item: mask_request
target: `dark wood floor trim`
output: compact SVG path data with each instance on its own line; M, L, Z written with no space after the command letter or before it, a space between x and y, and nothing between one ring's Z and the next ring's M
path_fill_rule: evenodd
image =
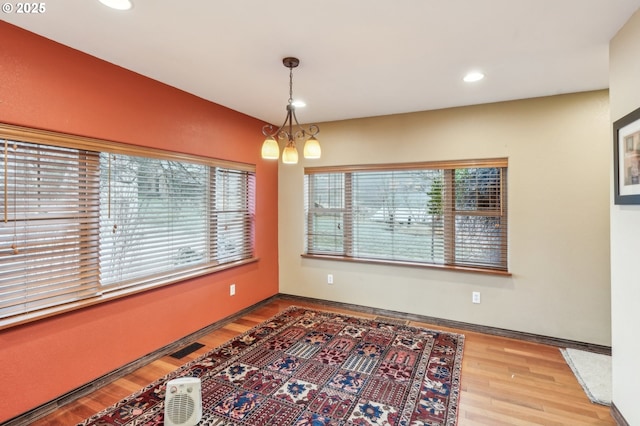
M629 424L613 402L612 401L610 411L611 415L616 422L618 426L630 426L630 424Z
M424 322L447 327L510 338L565 348L571 348L608 355L611 355L611 347L589 343L557 338L553 337L486 326L456 321L421 315L351 304L280 293L277 297L294 301L296 300L360 312L411 321Z
M34 421L47 415L67 404L91 393L111 382L123 377L132 372L152 362L157 359L175 352L185 346L194 342L200 338L232 322L245 315L251 311L269 303L278 297L277 294L266 299L184 337L170 344L156 350L139 359L133 361L61 396L55 399L13 418L2 424L2 426L25 426L29 425Z

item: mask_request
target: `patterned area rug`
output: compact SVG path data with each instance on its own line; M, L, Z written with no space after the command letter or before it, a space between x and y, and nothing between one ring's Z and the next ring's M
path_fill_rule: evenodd
M292 307L182 367L109 408L84 421L80 425L163 425L165 384L170 379L186 376L199 377L202 381L203 418L198 425L228 426L233 425L287 426L380 425L456 425L457 419L461 364L464 340L462 335L295 307Z

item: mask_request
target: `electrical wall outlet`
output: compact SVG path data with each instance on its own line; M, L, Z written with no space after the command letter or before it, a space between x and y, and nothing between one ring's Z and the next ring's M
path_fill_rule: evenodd
M472 293L472 303L477 304L481 303L481 296L480 292L475 291L473 292Z
M328 284L332 284L334 283L333 279L333 275L332 274L328 274L327 277L327 282Z
M229 292L230 296L234 296L236 291L236 285L234 284L230 284L230 287Z

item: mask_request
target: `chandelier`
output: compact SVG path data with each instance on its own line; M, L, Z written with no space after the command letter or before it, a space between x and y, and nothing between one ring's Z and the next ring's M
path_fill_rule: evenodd
M293 101L293 91L292 87L293 69L299 65L299 59L294 57L285 57L283 61L284 66L289 68L289 97L286 109L287 113L284 123L279 128L275 130L271 124L263 125L262 132L265 137L262 147L262 158L267 159L279 159L279 147L278 140L287 141L282 154L282 161L286 164L296 164L298 161L298 152L296 146L296 141L300 142L304 141L303 156L308 159L316 159L321 157L321 148L319 143L315 136L319 133L319 127L313 123L306 130L299 124L295 112L295 107Z

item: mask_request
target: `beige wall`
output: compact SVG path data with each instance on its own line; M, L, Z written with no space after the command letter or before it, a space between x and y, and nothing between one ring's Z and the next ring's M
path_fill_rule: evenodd
M640 352L640 277L638 266L638 261L640 234L640 206L622 206L614 205L612 200L611 205L611 260L613 372L613 402L630 425L640 425L640 405L638 405L638 383L640 379L640 365L638 361ZM613 122L640 107L640 11L637 11L610 43L610 76L611 118ZM609 157L613 155L611 143Z
M607 91L591 92L426 112L325 123L320 124L323 159L296 165L279 165L279 230L280 292L418 314L604 345L610 345L609 192L609 108ZM304 245L303 166L336 165L442 160L509 157L509 240L511 277L505 277L422 268L383 266L300 258ZM471 304L471 291L481 291L482 304ZM334 274L335 285L327 285L327 273Z

